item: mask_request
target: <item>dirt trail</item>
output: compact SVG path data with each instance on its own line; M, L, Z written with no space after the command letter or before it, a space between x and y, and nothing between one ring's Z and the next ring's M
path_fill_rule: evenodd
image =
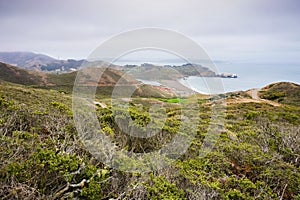
M276 107L279 106L280 106L280 104L276 102L264 99L261 99L258 94L259 90L260 89L253 89L246 92L252 97L250 98L244 98L230 99L226 102L229 104L240 103L248 103L252 102L257 103L266 103Z

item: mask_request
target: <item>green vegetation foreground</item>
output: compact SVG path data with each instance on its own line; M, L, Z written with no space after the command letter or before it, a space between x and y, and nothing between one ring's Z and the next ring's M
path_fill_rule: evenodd
M54 90L44 90L1 82L0 87L0 199L142 199L291 199L300 199L300 108L296 101L299 97L299 86L293 86L291 96L279 91L273 85L268 92L266 87L262 94L267 98L282 103L277 107L261 102L232 103L227 106L226 117L226 128L220 136L215 147L203 158L198 157L199 152L210 122L211 103L209 99L204 98L198 99L200 120L197 124L197 134L188 151L172 165L161 170L146 174L126 173L112 169L96 160L84 147L77 135L72 117L71 104L71 96ZM145 98L136 98L131 102L129 110L130 116L138 126L143 126L152 120L147 111L151 103L162 103L166 108L168 117L160 133L155 137L149 139L135 138L122 133L115 124L113 116L113 111L109 105L109 99L103 100L109 106L105 108L97 107L97 114L103 131L123 148L129 151L136 152L152 151L159 148L177 133L177 129L180 123L180 105L184 100ZM247 97L231 93L230 99Z

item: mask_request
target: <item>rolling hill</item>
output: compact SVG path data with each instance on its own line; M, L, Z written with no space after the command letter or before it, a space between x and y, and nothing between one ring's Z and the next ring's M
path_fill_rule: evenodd
M62 60L53 58L49 56L43 54L39 54L31 52L0 52L0 62L2 62L17 66L28 70L43 71L71 71L79 68L84 61L83 59L81 60L76 60L72 59Z
M0 80L25 85L46 85L45 74L39 72L29 71L7 64L3 63L0 62L0 72L1 70L0 76Z
M41 66L57 61L57 60L49 56L41 54L38 54L30 52L0 52L0 61L5 63L9 63L9 64L18 66L26 69L33 70L40 70L41 68Z
M274 83L269 85L265 87L260 90L259 94L261 98L266 99L273 101L275 101L281 103L293 105L300 106L300 85L294 83L288 82L281 82L277 83Z
M78 70L83 64L88 65L95 65L97 66L104 62L100 61L89 61L82 59L78 60L72 59L63 60L55 59L46 55L29 52L0 52L0 62L2 62L17 66L28 70L58 72L69 72ZM160 76L158 77L165 80L181 78L187 76L192 76L215 77L219 75L208 68L201 65L188 63L186 64L175 66L167 65L161 66L145 63L139 66L137 65L126 65L122 66L114 65L110 65L112 68L128 72L136 78L155 77Z
M38 88L51 89L62 91L66 93L71 93L73 89L74 84L77 74L77 72L64 73L60 74L26 70L21 68L0 62L0 80L13 83L30 86ZM115 69L109 68L104 70L103 68L97 68L93 70L102 70L103 72L102 76L97 85L97 94L106 96L110 96L117 84L125 93L130 90L130 88L134 87L135 91L134 95L138 96L153 97L170 97L175 96L173 92L167 89L161 87L148 85L144 85L139 82L132 77L124 74L124 72Z

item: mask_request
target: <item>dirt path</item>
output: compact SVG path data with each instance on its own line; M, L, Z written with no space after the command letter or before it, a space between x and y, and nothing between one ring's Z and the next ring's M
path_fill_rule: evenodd
M226 102L229 104L240 103L248 103L252 102L257 103L266 103L276 107L280 106L280 104L276 102L264 99L261 99L258 94L259 90L260 89L253 89L246 92L252 97L250 98L244 98L230 99Z

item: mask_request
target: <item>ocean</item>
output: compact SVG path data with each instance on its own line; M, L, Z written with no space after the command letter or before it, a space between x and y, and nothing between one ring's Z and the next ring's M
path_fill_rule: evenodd
M199 77L191 76L180 80L181 83L192 89L197 92L207 94L223 93L227 92L242 91L255 88L261 88L267 85L272 83L285 81L300 84L300 64L296 65L286 64L278 65L280 64L275 64L271 65L267 64L235 64L221 63L216 65L220 73L233 73L238 75L238 78L219 78ZM216 90L212 90L210 86L214 84L219 84L222 83L221 89Z

